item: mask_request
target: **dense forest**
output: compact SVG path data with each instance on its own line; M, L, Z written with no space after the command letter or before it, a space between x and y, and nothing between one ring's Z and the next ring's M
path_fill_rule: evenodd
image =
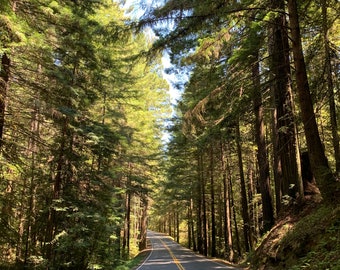
M128 21L120 4L109 0L99 1L84 1L6 0L0 2L0 55L1 59L0 76L0 144L1 150L0 179L0 268L5 269L11 265L17 269L112 269L128 258L145 244L147 197L152 182L157 178L160 171L162 142L162 124L169 111L168 85L162 77L161 59L156 57L151 62L139 55L141 50L147 50L152 41L144 33L137 34L128 29Z
M159 38L153 45L153 50L167 50L174 66L171 71L189 79L183 83L175 85L183 92L170 126L171 139L167 147L166 177L158 185L150 224L155 230L165 232L199 253L236 262L248 259L256 270L271 264L289 270L288 256L293 263L300 264L293 269L340 269L339 242L340 219L339 198L340 193L339 110L339 55L339 22L340 6L338 2L330 0L304 1L288 0L250 1L208 1L168 0L162 5L149 10L139 23L139 27L152 26ZM291 230L291 234L280 243L277 238ZM311 251L319 245L320 249ZM320 241L319 235L325 235Z
M100 0L90 1L68 0L0 0L0 269L117 269L147 247L146 234L147 228L170 234L175 240L204 255L221 258L236 263L248 260L255 269L272 264L288 269L284 264L289 259L299 267L290 269L338 269L340 249L340 153L339 140L340 6L337 0L318 0L314 1L278 0L255 1L195 0L139 1L125 11L124 1ZM162 55L165 51L170 57L172 66L165 71L178 77L172 86L182 93L181 98L170 105L169 86L163 75ZM323 234L322 242L315 238ZM277 242L282 233L286 237ZM288 250L295 252L294 259Z

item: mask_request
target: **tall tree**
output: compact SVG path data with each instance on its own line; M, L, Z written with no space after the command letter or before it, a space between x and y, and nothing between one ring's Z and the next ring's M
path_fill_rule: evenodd
M224 234L225 248L226 256L230 262L234 261L234 256L232 230L231 204L230 191L230 187L228 179L227 163L226 152L226 148L224 140L222 140L221 143L221 157L223 188L224 210Z
M301 174L299 168L299 154L293 108L293 101L291 85L291 75L289 57L289 48L286 16L284 12L285 6L284 1L271 1L271 8L277 12L274 17L271 23L271 34L272 40L269 41L270 46L269 50L271 61L271 65L270 69L273 77L272 90L276 113L275 129L272 133L276 136L274 145L277 158L279 162L277 168L277 178L276 183L280 188L276 190L280 192L276 194L278 204L277 208L279 211L281 202L282 196L291 196L295 197L297 193L303 196L303 192Z
M329 166L319 134L318 128L315 117L312 100L309 87L308 79L302 46L297 2L294 0L288 0L288 7L292 40L292 48L293 52L297 90L301 111L301 116L303 123L312 170L314 175L320 186L320 188L325 200L330 201L336 200L339 190L339 186Z
M237 151L239 169L239 173L241 190L241 198L242 212L241 210L243 221L243 230L245 246L245 249L248 253L252 247L251 234L249 213L247 196L246 185L243 166L242 152L241 145L241 140L240 127L238 122L235 129Z
M270 182L269 161L268 161L265 136L264 117L264 109L262 97L261 88L258 57L255 57L252 68L253 84L254 88L253 93L253 103L255 118L255 138L258 148L257 152L257 156L259 167L259 184L261 192L263 208L263 228L264 232L268 231L274 224L274 220L273 201L270 188Z
M3 133L5 117L5 110L6 102L5 102L7 94L7 90L9 82L10 64L10 60L7 54L6 53L2 53L1 59L0 78L0 93L1 97L0 104L0 147L2 146L3 142Z
M6 90L6 104L2 102L3 114L6 118L2 123L1 180L0 185L1 229L0 248L6 251L0 254L0 265L7 268L11 264L16 264L18 268L63 268L69 265L78 269L108 267L121 263L121 243L119 238L123 227L122 212L124 212L122 195L126 189L119 174L130 170L126 165L131 159L137 144L143 159L134 158L133 182L141 185L134 193L133 203L139 201L139 196L146 200L146 182L157 177L155 169L160 148L161 123L166 114L166 86L160 75L158 62L146 66L141 59L137 64L135 55L140 47L147 46L143 35L134 36L128 31L121 35L125 28L123 12L116 3L105 1L82 3L67 1L1 1L0 25L7 25L6 35L1 35L0 54L2 60L1 71L1 90ZM138 106L143 124L135 127L133 110ZM143 211L136 211L137 206L132 204L134 212L145 218L147 209L144 202ZM136 231L141 222L135 223L132 243L138 247ZM146 132L149 141L142 144ZM138 66L137 72L132 72L132 66ZM143 153L143 146L151 150ZM148 96L148 104L143 105Z
M337 177L340 177L340 148L338 130L337 117L335 101L334 86L333 78L332 55L332 50L330 44L329 33L328 35L329 29L329 18L327 10L328 6L327 1L323 0L321 4L322 8L322 27L324 47L325 61L324 66L325 64L325 75L327 83L327 89L329 104L330 118L332 134L332 140L334 152L335 160L335 166Z
M211 255L212 257L216 257L217 253L216 246L217 245L216 241L217 235L216 228L216 224L215 207L216 203L215 196L215 191L214 162L214 156L213 145L211 145L209 150L210 150L209 156L210 162L209 170L210 178L210 193L211 213Z

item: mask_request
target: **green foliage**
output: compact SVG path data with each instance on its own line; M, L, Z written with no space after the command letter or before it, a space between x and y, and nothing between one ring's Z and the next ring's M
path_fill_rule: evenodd
M136 57L141 48L149 47L143 35L134 36L124 23L124 13L114 1L90 1L78 3L71 1L29 1L10 8L8 0L5 5L1 5L0 25L5 32L1 32L0 57L5 51L14 65L10 66L11 83L6 94L5 132L1 149L0 216L0 230L6 232L0 235L0 266L34 269L111 269L121 264L123 258L121 232L124 227L125 212L139 209L149 190L148 185L157 178L161 145L161 127L168 111L167 85L160 75L160 66L157 62L146 65L146 60ZM133 198L132 210L125 209L125 200L128 192ZM138 240L131 238L131 250L136 253ZM140 224L134 224L131 228L137 228ZM126 184L129 177L131 185Z
M275 10L267 10L266 3L259 1L200 1L172 0L157 8L141 24L153 24L160 21L171 21L172 27L167 24L158 24L155 28L158 38L151 49L144 34L132 33L118 4L109 0L97 1L64 1L58 0L6 1L0 0L0 56L6 55L11 59L9 84L1 82L1 101L5 103L4 134L1 143L0 180L0 263L7 267L51 269L112 269L116 267L126 268L122 261L137 252L138 239L131 237L128 251L126 224L131 224L131 236L139 234L140 221L148 196L153 195L155 202L150 223L156 229L168 227L179 236L186 225L192 228L197 239L203 209L208 220L201 228L210 228L209 236L213 237L213 228L218 227L217 248L220 256L227 257L233 248L241 258L246 240L236 235L236 226L242 226L239 181L243 173L240 169L247 169L247 196L253 236L250 241L255 241L261 232L261 203L258 192L258 175L253 138L252 96L256 87L263 98L266 138L271 138L272 105L270 101L271 67L268 62L268 49L271 35L268 24L282 14ZM315 14L322 14L320 5L327 5L328 16L325 20L329 36L333 71L337 74L338 16L332 2L300 3L303 43L311 86L322 124L324 142L328 153L332 155L329 144L331 140L327 109L323 106L326 96L323 91L326 82L323 44L324 38L320 33L322 22ZM338 260L338 235L339 227L333 218L338 218L338 211L321 210L297 225L295 231L287 236L281 245L305 256L298 261L302 268L317 266L321 268L333 267L332 262ZM166 151L161 141L162 127L170 112L166 83L161 77L159 54L153 52L168 48L174 64L188 72L189 80L184 86L183 98L176 109L180 115L175 117L170 128L172 137ZM225 224L223 209L230 203L230 217L233 224ZM315 230L325 235L317 245L311 240ZM232 228L232 244L228 248L226 236L222 233ZM237 160L236 137L241 149L243 160ZM153 56L146 60L139 52L149 50ZM241 139L235 133L239 125L241 132ZM252 71L259 62L258 75ZM327 222L318 222L324 216L329 217ZM266 147L270 157L274 155L270 147ZM304 248L315 248L310 254ZM287 131L287 126L282 126L279 131ZM178 229L170 228L176 222ZM138 215L129 220L131 213ZM227 194L222 192L225 184ZM304 145L304 138L298 140Z
M125 263L112 269L116 270L128 270L136 268L136 267L142 263L144 259L146 259L145 253L141 253L132 259L126 262L123 262Z
M176 109L178 115L174 117L170 128L171 139L167 147L167 176L159 182L155 197L157 201L153 208L151 226L155 229L164 230L171 234L179 234L179 224L185 223L189 226L185 230L187 240L194 237L198 246L204 237L204 228L208 228L209 246L213 246L214 228L219 226L218 245L217 249L225 258L227 247L227 239L221 232L229 229L220 224L223 216L221 209L231 202L223 198L222 186L228 178L228 196L235 196L231 210L234 214L232 222L243 227L251 226L250 244L255 246L263 231L262 224L265 214L271 216L270 227L273 221L272 200L267 189L282 191L282 184L299 178L295 166L299 159L295 153L295 136L291 126L297 124L297 130L303 129L300 119L295 112L302 110L298 103L294 105L296 92L296 82L290 80L295 71L289 69L289 63L284 64L284 53L289 52L290 48L280 48L286 42L289 47L287 33L288 25L284 25L286 14L284 1L203 1L169 0L162 6L157 6L142 20L141 25L153 25L158 39L154 44L152 52L168 48L175 71L187 73L188 79L183 85L183 95ZM334 2L298 3L303 41L303 48L307 61L307 71L312 85L311 90L318 109L320 126L324 128L322 132L323 139L330 161L334 164L335 154L331 150L332 139L329 114L324 102L331 96L325 93L329 79L325 77L325 41L321 16L322 6L327 10L326 24L332 49L332 69L336 74L338 54L336 47L337 20ZM307 224L301 225L299 237L292 245L298 249L308 240L313 229L321 230L313 219L311 228ZM233 242L229 248L236 249L242 256L243 246L249 240L236 236L238 228L233 228ZM276 200L277 212L281 206L295 205L296 201L292 196L281 196L279 191ZM253 220L248 224L241 224L240 213L248 206L247 213ZM239 191L239 181L244 176L246 183L246 193L240 198ZM262 137L258 145L254 146L254 135L260 133ZM298 141L304 148L305 140L303 134L299 133ZM263 163L263 154L268 154L270 167ZM276 80L280 86L288 86L284 89L274 87ZM336 188L329 188L330 193L337 195ZM156 24L160 21L169 21L172 27L165 23ZM259 188L261 193L271 198L260 197ZM240 139L236 134L240 125ZM213 201L215 195L219 198L218 202ZM220 220L212 220L215 214ZM292 99L287 100L292 90ZM240 205L241 199L248 202ZM270 171L270 179L265 179ZM265 213L265 205L270 206ZM203 222L203 214L208 220ZM212 209L218 205L220 210ZM264 151L256 151L261 147ZM235 158L236 152L240 160ZM260 158L256 162L256 154ZM267 188L269 181L272 186ZM279 139L275 138L276 131Z
M340 215L340 211L339 207L335 208L331 208L328 206L321 206L314 212L301 219L285 236L280 243L280 248L278 252L278 259L284 261L285 265L285 269L337 269L340 261L339 253L340 251L339 239L340 227L339 221Z

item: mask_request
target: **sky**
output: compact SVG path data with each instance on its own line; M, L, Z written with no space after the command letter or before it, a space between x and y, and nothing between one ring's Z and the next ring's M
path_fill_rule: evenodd
M163 76L168 83L170 88L169 92L170 96L170 100L171 104L175 105L180 98L181 96L181 94L179 90L173 87L173 83L175 83L178 79L175 74L171 73L172 74L168 74L163 71ZM171 66L169 55L166 53L165 52L162 58L162 63L164 67L164 69L170 68Z
M181 93L178 89L173 86L181 78L177 78L175 73L166 73L165 70L172 67L169 55L167 52L164 52L162 58L162 64L164 68L162 74L164 79L168 82L169 86L169 92L170 102L172 109L172 116L174 116L175 112L174 108L181 97ZM154 0L130 0L126 0L124 8L129 11L129 16L135 19L138 19L144 14L145 10L140 8L140 3L142 1L147 5L151 5ZM166 144L170 139L170 134L165 131L163 134L162 141ZM147 29L148 35L150 34L151 29ZM166 125L169 123L165 123L165 127Z
M179 90L173 87L173 84L178 81L179 77L177 79L175 74L169 74L165 73L166 69L171 67L170 59L169 55L165 52L164 51L162 59L162 63L164 67L163 75L164 79L168 82L169 86L169 89L170 101L172 105L176 105L178 100L180 99L181 94ZM151 5L156 1L152 0L126 0L125 5L126 9L131 11L129 15L137 19L139 18L144 14L145 10L141 8L140 2L144 2L144 5ZM147 31L151 30L152 31L153 30L149 29Z

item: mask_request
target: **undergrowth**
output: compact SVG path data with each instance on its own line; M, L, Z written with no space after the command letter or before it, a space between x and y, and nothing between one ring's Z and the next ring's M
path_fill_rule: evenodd
M334 208L323 205L314 212L302 219L295 225L294 229L286 234L281 243L281 247L279 251L283 257L287 262L289 269L295 270L299 269L322 270L320 269L340 270L340 207ZM295 265L289 265L289 262L293 263Z
M147 257L150 253L151 249L151 243L148 241L147 240L148 248L142 251L135 256L135 257L130 260L126 261L121 265L115 268L114 270L132 270L137 269L139 265L143 263L143 262Z
M263 239L263 243L257 249L253 258L251 257L252 269L279 269L296 270L300 269L317 270L340 270L340 206L333 206L321 204L310 207L307 214L295 215L288 215L285 219L290 221L283 220ZM284 236L277 240L280 234ZM290 228L287 230L288 223Z

